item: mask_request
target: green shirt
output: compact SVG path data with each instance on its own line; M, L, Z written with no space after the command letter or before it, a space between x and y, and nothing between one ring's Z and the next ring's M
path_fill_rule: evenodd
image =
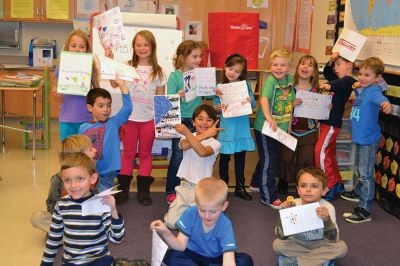
M287 132L291 118L292 110L292 102L295 98L295 93L293 87L293 76L287 73L286 78L278 81L271 73L267 78L264 85L262 90L261 97L267 97L270 109L270 113L276 122L278 127ZM254 128L261 132L265 121L265 117L261 107L258 109L254 123Z

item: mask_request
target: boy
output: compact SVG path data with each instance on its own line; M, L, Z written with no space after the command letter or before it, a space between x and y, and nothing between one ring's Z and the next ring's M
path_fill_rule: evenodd
M183 152L183 158L178 171L177 176L181 178L180 185L175 188L177 197L171 204L167 213L164 218L166 224L170 229L175 229L175 223L187 208L195 204L195 186L202 178L213 175L213 166L220 149L221 145L217 140L213 138L221 129L216 127L218 122L216 110L211 106L203 104L196 108L192 116L193 124L197 132L193 133L183 124L176 125L176 131L183 135L179 145Z
M86 216L82 216L82 203L94 195L89 188L96 183L98 176L96 169L96 163L85 154L81 153L73 153L65 156L61 162L61 178L68 195L62 198L57 202L54 210L53 217L41 265L53 265L56 254L59 247L63 246L64 252L62 260L63 264L76 265L93 263L93 265L110 265L114 260L108 249L107 238L116 243L123 242L125 231L123 218L118 214L114 197L110 196L104 197L103 202L111 207L111 212Z
M107 90L100 88L90 90L87 96L87 110L93 114L93 120L85 123L81 125L79 132L81 134L87 135L91 139L93 144L97 151L95 159L97 162L96 166L100 176L99 191L101 191L113 187L113 181L121 167L120 144L119 129L121 125L127 122L128 118L132 111L132 102L130 98L129 92L125 82L117 77L115 81L119 86L122 94L122 107L117 114L110 118L111 110L111 105L112 99L110 94Z
M167 227L160 220L152 222L150 226L151 230L156 230L163 238L171 249L167 251L162 262L167 266L180 265L254 265L251 257L247 254L234 252L237 248L232 225L229 219L223 212L228 206L227 196L228 188L226 184L223 180L212 177L207 177L199 181L196 186L195 193L195 198L197 206L193 206L187 209L177 222L177 226L180 231L176 238Z
M328 179L327 187L329 191L324 198L329 201L334 199L335 195L344 191L344 187L336 158L336 139L340 132L345 106L352 92L352 85L357 81L352 77L353 63L342 57L336 52L331 55L331 59L326 65L324 69L324 76L329 82L326 84L321 85L321 88L329 90L332 95L332 107L328 120L320 120L319 137L315 146L315 163L316 167L321 168L325 173Z
M46 202L47 207L47 211L43 211L35 212L32 216L31 220L32 226L45 232L49 234L52 215L56 203L61 197L66 195L63 184L61 178L61 173L59 172L51 177L49 193ZM96 150L97 149L93 148L91 140L87 136L83 135L73 135L66 138L62 141L62 146L59 155L60 161L68 154L79 152L85 153L89 158L93 159L96 154Z
M343 193L341 197L346 200L358 202L358 206L352 215L346 218L346 221L353 223L361 223L371 221L370 213L372 204L375 194L374 165L376 154L381 137L381 130L378 124L378 118L381 107L384 113L391 114L391 105L387 98L383 96L381 88L377 83L382 77L384 70L384 63L378 57L371 57L361 62L359 75L358 75L360 86L363 88L360 94L356 93L357 98L351 112L352 136L352 140L356 147L355 173L359 176L359 181L353 191Z
M282 202L277 196L275 184L277 173L276 169L280 154L285 150L282 144L272 138L262 134L262 130L265 120L269 123L270 127L275 131L277 127L287 132L291 120L292 106L292 102L295 98L295 94L293 88L293 76L288 73L290 67L292 56L289 52L280 49L273 52L270 57L270 67L271 75L268 76L262 91L260 102L261 108L258 109L254 124L254 130L259 156L259 161L252 178L251 185L256 187L259 182L259 187L262 203L275 209L279 209ZM280 180L278 189L287 191L287 184L282 184L283 180Z
M297 178L297 191L300 197L290 201L285 201L281 206L285 208L317 202L321 204L316 210L317 215L324 221L324 228L296 234L289 236L284 236L281 222L279 222L275 230L277 238L273 243L273 249L279 256L278 265L297 265L322 265L336 258L344 257L347 253L348 248L344 241L339 240L338 228L336 222L335 210L334 206L321 197L327 192L326 181L326 176L321 169L313 167L308 167L299 171Z

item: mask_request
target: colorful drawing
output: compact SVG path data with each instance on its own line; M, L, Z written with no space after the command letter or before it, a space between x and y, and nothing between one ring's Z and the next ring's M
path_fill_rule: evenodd
M181 136L175 129L175 125L180 124L181 122L180 102L178 93L174 95L158 95L154 96L154 110L155 134L156 138L180 138Z
M122 19L121 13L119 7L116 7L104 12L101 14L94 17L94 27L97 29L102 45L105 49L109 49L118 47L124 45L126 41Z

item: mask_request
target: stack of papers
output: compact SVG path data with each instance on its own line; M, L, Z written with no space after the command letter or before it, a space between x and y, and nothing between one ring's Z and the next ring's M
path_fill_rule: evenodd
M41 80L41 76L34 74L18 73L15 75L9 75L1 76L0 79L0 86L3 87L33 87L38 85L40 80Z

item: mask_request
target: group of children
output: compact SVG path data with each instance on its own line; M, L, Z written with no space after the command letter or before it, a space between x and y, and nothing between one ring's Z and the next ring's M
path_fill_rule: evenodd
M309 261L321 264L346 255L347 249L345 243L339 240L334 207L326 200L332 200L337 193L342 193L341 198L359 202L359 207L345 220L355 223L370 221L371 204L374 196L373 164L377 145L380 139L380 129L377 123L380 109L387 113L391 113L391 106L376 83L383 73L384 63L378 58L367 59L361 63L356 101L351 114L353 142L357 145L356 173L360 179L354 191L345 192L336 161L336 137L339 133L345 105L356 81L352 76L353 64L334 53L324 70L329 83L319 86L317 61L309 54L300 59L293 77L289 72L291 64L291 54L284 50L278 50L271 53L269 75L261 92L260 105L254 123L254 133L258 149L259 159L250 185L259 189L262 203L276 209L317 202L321 203L315 212L324 222L324 229L288 237L283 235L280 223L276 229L277 240L272 245L282 260L295 260L300 265L309 265ZM142 79L129 82L117 78L109 83L121 90L123 103L119 112L111 117L111 96L108 90L97 88L95 71L93 87L86 97L64 95L60 116L60 135L62 139L62 149L60 153L61 172L52 178L52 185L62 183L67 195L60 199L62 189L51 188L47 213L34 216L32 223L50 233L41 265L52 265L58 247L64 245L63 263L68 266L85 263L92 265L110 265L113 260L107 247L107 238L114 242L122 242L124 235L124 222L116 207L128 198L134 159L138 151L140 162L139 174L137 178L138 200L142 205L151 205L150 186L154 179L150 176L152 163L151 150L154 139L153 95L165 93L165 75L157 60L155 39L151 32L144 30L138 32L132 41L133 57L127 64L136 69ZM165 265L236 265L254 265L249 255L236 253L236 242L230 221L222 212L228 207L227 197L228 169L230 155L234 155L236 183L234 195L245 200L253 199L244 186L245 151L255 151L255 145L251 133L248 115L232 118L218 117L218 113L223 107L218 99L225 97L217 88L213 106L203 103L201 96L186 102L182 74L201 65L202 46L198 41L184 41L178 46L174 60L175 71L169 75L166 94L180 94L182 123L174 129L184 137L172 140L172 154L167 176L166 193L170 207L163 221L154 221L150 227L158 232L171 248L164 257ZM303 102L296 95L296 89L319 93L321 88L333 95L329 119L322 121L292 117L292 109ZM96 192L112 187L116 177L122 192L115 197L104 197L104 203L110 206L111 212L89 218L82 215L81 204ZM245 58L238 53L227 57L223 71L223 83L246 80L247 64ZM298 145L295 152L261 132L265 125L275 131L278 127L298 138ZM66 51L91 52L86 36L75 30L67 39ZM300 197L293 202L279 200L277 192L287 192L289 180L296 178L297 191ZM92 114L90 120L82 121L81 114L61 120L61 113L67 114L70 107L75 111L84 107ZM220 152L220 179L212 178L213 166ZM248 84L248 100L255 109L255 99ZM167 227L181 231L176 238ZM106 49L105 55L113 58L113 51ZM120 135L123 144L122 159L120 155ZM278 191L275 183L279 176ZM53 211L51 226L49 218Z

